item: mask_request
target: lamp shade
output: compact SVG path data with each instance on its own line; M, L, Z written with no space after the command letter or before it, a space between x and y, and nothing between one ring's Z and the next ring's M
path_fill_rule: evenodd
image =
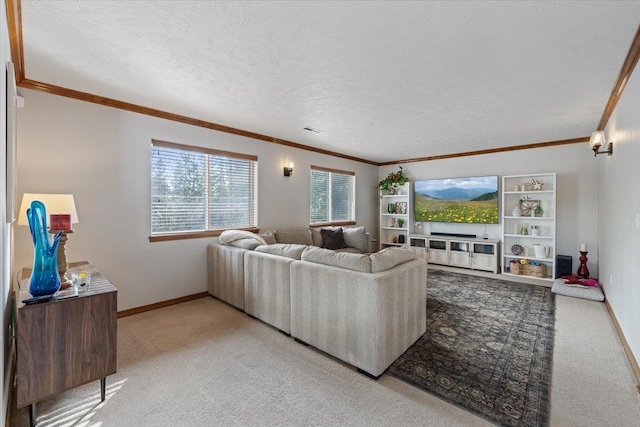
M17 224L20 225L28 225L28 222L26 212L30 207L32 202L36 200L41 201L45 206L47 215L56 214L69 214L71 217L71 223L75 224L79 222L74 200L74 196L71 194L46 194L24 193L21 204Z
M605 145L605 139L604 132L602 131L596 131L594 132L593 132L590 139L589 144L592 149L597 149L602 146Z

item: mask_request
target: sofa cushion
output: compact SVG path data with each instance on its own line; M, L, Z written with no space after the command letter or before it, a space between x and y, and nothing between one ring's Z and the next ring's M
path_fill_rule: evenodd
M258 246L267 244L265 240L257 234L244 230L224 230L219 237L220 243L227 245L253 250Z
M321 247L323 246L323 242L321 233L319 228L315 228L311 227L310 229L312 236L312 240L313 246Z
M295 230L285 231L276 230L275 235L277 243L293 244L304 245L312 245L313 243L310 230L308 229L303 229L299 230Z
M371 273L371 263L368 255L343 252L337 252L332 250L320 248L313 246L309 246L303 251L301 259L304 261L312 262L332 266L339 267L360 272Z
M351 247L347 247L343 248L335 250L336 252L345 253L350 253L361 254L361 251L358 249Z
M335 250L345 248L348 246L345 242L343 232L341 228L329 229L324 228L320 230L322 237L323 243L323 247L327 249Z
M298 260L300 260L303 252L307 246L303 245L295 244L288 244L276 243L278 244L267 245L263 245L256 248L255 249L256 252L261 252L268 253Z
M411 261L415 258L415 254L412 250L390 247L370 255L371 267L371 272L376 273L388 270L398 265Z
M359 250L360 252L365 253L369 251L368 248L366 231L364 225L359 227L346 227L342 229L344 237L345 242L347 246L355 248Z
M251 250L253 250L262 245L260 242L254 239L250 238L244 238L242 239L235 240L224 244L227 244L225 245Z
M277 242L275 234L273 231L265 231L267 232L260 233L259 236L263 238L265 241L267 245L276 244Z

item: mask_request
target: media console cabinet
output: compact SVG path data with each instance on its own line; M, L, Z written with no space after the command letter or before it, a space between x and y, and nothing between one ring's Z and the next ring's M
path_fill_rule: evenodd
M417 234L410 234L406 247L413 249L420 258L426 259L429 263L487 271L498 274L499 268L500 239L490 239L448 236L437 236Z

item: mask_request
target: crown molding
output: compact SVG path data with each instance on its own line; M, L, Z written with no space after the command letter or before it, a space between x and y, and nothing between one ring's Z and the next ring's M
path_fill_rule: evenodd
M12 61L14 65L16 85L25 79L24 54L23 48L22 29L21 0L5 0L5 4L11 53Z
M290 147L346 159L358 162L365 163L378 166L378 163L373 161L343 154L269 136L202 120L117 100L71 89L29 79L24 79L17 85L20 87L30 89L61 96L137 113L191 125L259 140Z
M596 130L600 131L604 130L611 116L634 69L640 57L640 26L639 26L631 45L609 98L600 121Z
M402 164L454 158L479 155L513 151L538 148L543 148L578 143L588 142L591 137L581 137L569 139L552 141L526 144L522 145L496 148L457 153L408 159L385 162L379 163L379 166L397 165Z

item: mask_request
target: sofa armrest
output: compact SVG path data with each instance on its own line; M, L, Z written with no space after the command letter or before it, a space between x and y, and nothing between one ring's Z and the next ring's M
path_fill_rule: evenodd
M246 249L216 243L208 245L207 252L208 280L208 292L212 295L244 311L244 254L250 251Z

